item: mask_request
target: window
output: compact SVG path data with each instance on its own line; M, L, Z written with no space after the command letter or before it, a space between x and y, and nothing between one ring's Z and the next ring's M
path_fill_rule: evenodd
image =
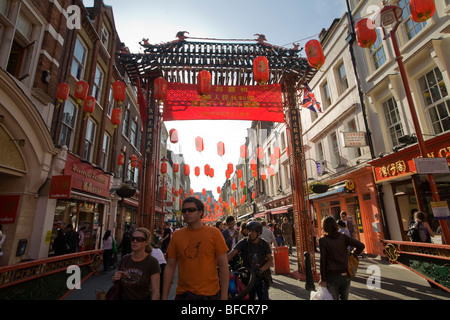
M113 107L114 109L114 105L113 92L112 86L111 84L110 89L108 101L107 114L109 118L111 118Z
M384 49L382 40L383 38L380 33L379 29L376 29L377 37L377 39L373 46L370 49L370 54L375 67L375 69L377 69L383 65L385 63L386 59L386 55Z
M348 87L348 84L346 72L344 62L340 63L336 69L338 78L338 89L341 95Z
M93 86L93 90L92 94L93 96L96 100L99 105L100 105L101 96L102 88L103 84L104 74L99 66L97 66L95 74L95 77Z
M74 131L76 120L76 108L74 104L69 100L67 100L64 105L64 109L62 119L60 137L58 142L60 146L67 146L70 151L72 148L73 133Z
M134 121L134 119L131 123L131 129L130 138L130 142L131 142L133 146L138 147L138 125L137 121Z
M281 151L284 151L286 148L286 143L285 132L283 131L280 136L281 136Z
M104 26L102 28L101 41L106 50L108 50L109 40L109 33L108 29Z
M448 93L442 74L438 68L436 68L429 72L424 76L419 79L419 83L420 87L426 110L428 114L435 134L438 134L450 130L450 100L448 97Z
M76 79L81 80L84 75L86 61L87 55L87 50L86 48L79 38L77 38L76 41L74 52L74 57L72 62L71 73Z
M102 148L102 152L101 167L106 170L107 170L109 157L109 153L110 139L109 135L105 133L104 135Z
M403 126L401 122L401 118L399 112L395 99L391 97L383 103L383 110L386 123L391 142L393 147L399 144L398 138L404 135Z
M130 116L130 112L128 108L125 111L124 117L123 120L122 134L127 137L128 136Z
M329 88L328 83L326 82L322 85L321 89L322 99L323 110L324 109L332 104Z
M410 7L409 5L409 1L404 0L400 0L402 1L399 1L398 6L399 6L403 9L402 18L403 23L408 40L410 40L415 36L423 29L426 24L426 22L420 23L414 22L411 17Z
M87 123L86 134L83 153L83 159L92 162L94 147L95 136L96 126L94 122L89 118Z
M331 146L332 156L332 162L333 166L338 166L336 165L340 164L340 154L339 149L338 138L336 133L332 133L330 137Z

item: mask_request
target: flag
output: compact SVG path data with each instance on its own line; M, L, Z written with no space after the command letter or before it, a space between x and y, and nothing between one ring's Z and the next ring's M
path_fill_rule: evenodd
M313 92L311 90L307 83L305 83L304 91L303 96L303 101L302 106L311 110L317 113L318 112L322 113L321 105L320 104L316 99Z

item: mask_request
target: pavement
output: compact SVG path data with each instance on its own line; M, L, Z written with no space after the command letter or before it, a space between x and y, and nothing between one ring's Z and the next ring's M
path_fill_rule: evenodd
M366 256L361 258L356 277L352 280L350 291L349 300L450 300L450 293L439 288L434 288L430 286L426 279L398 264L391 264L383 258ZM305 289L305 282L299 280L291 274L276 274L272 266L272 271L273 283L269 291L269 296L271 300L291 300L310 300L310 292ZM101 272L90 277L81 284L81 288L73 291L64 298L64 300L96 300L95 294L96 290L103 290L107 291L112 285L112 276L115 271L113 270L106 273ZM289 258L291 273L297 270L297 260L295 251ZM169 300L173 300L175 296L175 292L176 278L169 295ZM316 262L316 268L317 274L320 270L319 265L320 256L317 252L315 256ZM314 288L318 288L317 281Z

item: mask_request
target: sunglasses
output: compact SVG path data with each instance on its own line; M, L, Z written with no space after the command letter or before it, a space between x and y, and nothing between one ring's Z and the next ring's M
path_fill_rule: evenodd
M146 240L146 238L142 237L131 237L131 242L135 242L133 241L140 242L145 242Z
M194 212L199 210L196 208L184 208L180 211L183 213L190 212Z

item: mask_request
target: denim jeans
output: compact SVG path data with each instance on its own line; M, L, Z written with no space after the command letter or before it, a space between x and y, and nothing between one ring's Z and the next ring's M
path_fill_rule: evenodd
M343 275L338 273L339 274L330 274L328 275L326 280L327 284L327 288L330 293L333 297L334 300L348 300L349 293L350 287L350 282L351 282L350 278L347 274Z
M269 300L269 287L268 283L260 279L257 279L253 289L250 291L249 296L249 300L255 300L255 296L257 296L259 301L260 300Z

